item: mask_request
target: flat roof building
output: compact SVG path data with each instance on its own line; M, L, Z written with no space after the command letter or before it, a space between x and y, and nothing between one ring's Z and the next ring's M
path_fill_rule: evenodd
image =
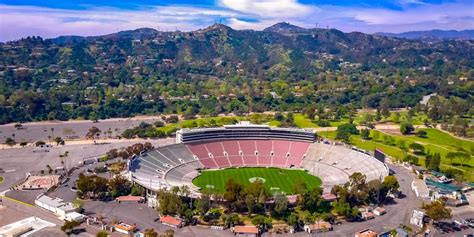
M51 212L52 212L62 219L65 219L67 214L69 213L76 212L77 208L72 205L72 203L63 201L62 199L55 197L54 198L44 195L40 195L35 201L36 205L45 209Z
M370 229L365 229L360 231L355 234L355 237L377 237L377 232L374 231Z
M430 194L429 190L424 180L416 179L415 178L412 182L411 187L412 185L412 189L415 193L417 197L422 198L429 198Z
M232 232L236 235L241 236L249 236L247 237L253 236L257 237L260 233L260 230L255 226L235 226L232 228Z
M311 233L315 233L320 232L330 231L334 228L332 226L329 222L323 221L319 221L313 224L305 225L304 228L305 232Z

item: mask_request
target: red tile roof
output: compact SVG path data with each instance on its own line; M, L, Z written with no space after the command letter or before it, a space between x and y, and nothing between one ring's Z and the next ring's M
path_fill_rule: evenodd
M121 197L117 197L116 200L119 201L124 202L128 201L133 202L139 202L143 200L143 197L139 196L119 196Z
M236 226L234 227L234 231L235 233L250 234L257 234L259 233L259 229L255 226Z
M369 229L365 229L365 230L360 231L355 234L355 237L375 237L377 236L377 232L374 231Z
M164 216L160 218L160 222L163 223L164 223L175 226L180 226L182 223L182 221L174 217L170 216Z

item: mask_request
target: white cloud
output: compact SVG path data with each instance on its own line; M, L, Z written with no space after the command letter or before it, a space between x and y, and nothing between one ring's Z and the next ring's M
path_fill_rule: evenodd
M41 7L0 5L0 41L12 40L29 35L39 35L43 37L54 37L60 35L95 35L111 33L121 30L127 30L145 27L159 28L161 30L192 30L212 24L216 19L223 18L237 17L236 13L232 11L204 8L183 6L151 7L146 10L137 10L129 11L107 8L101 8L85 10L75 10L53 9Z
M286 18L303 17L318 10L315 6L307 5L299 3L295 0L220 0L220 6L237 11L245 14L249 14L258 16L262 18Z

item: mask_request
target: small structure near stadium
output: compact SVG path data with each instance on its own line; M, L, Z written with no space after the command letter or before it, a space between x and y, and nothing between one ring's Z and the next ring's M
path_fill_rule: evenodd
M59 217L61 219L65 220L68 214L78 211L77 210L76 206L75 208L72 203L66 202L59 198L55 197L53 197L55 198L42 194L35 200L35 205L36 205L45 209L53 213Z
M248 237L252 236L257 237L260 235L260 229L255 226L235 226L230 230L237 236L244 236Z

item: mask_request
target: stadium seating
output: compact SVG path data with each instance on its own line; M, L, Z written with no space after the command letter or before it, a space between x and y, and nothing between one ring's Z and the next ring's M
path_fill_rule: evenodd
M129 168L132 179L141 185L155 189L172 186L188 185L194 190L198 189L192 185L192 180L199 175L199 169L217 169L231 167L241 167L246 166L259 167L302 168L322 179L324 188L327 192L334 185L347 183L350 175L356 172L360 172L366 175L367 180L380 179L388 175L388 170L385 165L369 155L345 147L319 143L310 143L306 141L267 139L237 139L233 140L223 140L169 145L149 151L137 157L131 164Z

